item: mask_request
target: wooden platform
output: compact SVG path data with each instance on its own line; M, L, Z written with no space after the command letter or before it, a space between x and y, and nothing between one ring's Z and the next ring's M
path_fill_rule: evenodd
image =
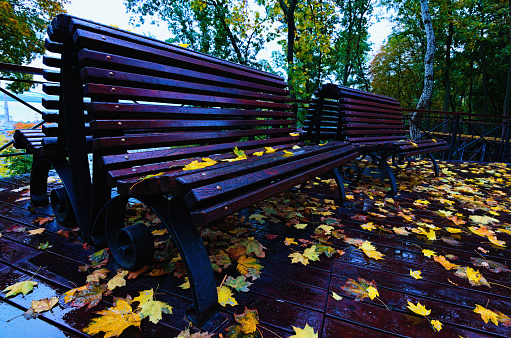
M402 190L397 198L387 200L374 178L348 190L352 197L346 207L340 208L330 202L338 196L327 179L319 179L303 189L265 202L211 228L225 234L208 232L210 245L222 245L219 238L233 240L253 237L265 247L260 279L250 280L249 292L233 292L238 305L222 307L227 322L216 332L227 336L226 328L235 324L233 313L241 314L246 308L257 310L259 315L259 332L265 337L288 337L294 334L293 327L304 328L307 323L321 337L494 337L511 337L511 322L486 323L473 311L477 304L511 317L511 215L511 168L500 165L457 164L441 163L443 172L439 179L433 179L427 167L398 176ZM79 272L79 267L87 264L93 251L83 247L72 230L75 225L58 224L55 220L43 220L51 215L50 207L32 208L26 198L28 181L27 176L0 179L0 289L30 278L39 283L31 293L7 298L1 293L0 310L0 337L18 336L37 337L86 337L82 330L97 316L95 312L112 306L113 297L138 296L139 290L157 289L156 299L173 306L173 314L164 314L158 325L143 319L140 330L131 326L120 337L175 337L186 327L185 310L191 304L189 291L179 287L185 279L169 275L157 277L143 276L128 280L126 286L117 288L91 310L60 305L36 319L26 320L21 314L29 308L32 300L60 296L68 290L85 284L87 275L94 271ZM310 261L307 265L291 262L290 253L304 253L303 241L308 248L319 239L311 236L322 223L332 227L321 227L316 234L334 231L328 242L336 252L330 257L322 254L319 261ZM456 269L449 270L422 253L423 249L433 250L455 264L479 270L490 286L472 286L467 279L455 275ZM353 293L348 293L342 288L350 278L375 282L380 297L356 301ZM492 245L486 237L476 235L468 229L481 227L469 219L471 215L492 217L499 221L487 226L507 247ZM384 257L378 260L368 258L358 246L367 239ZM431 312L427 319L410 311L407 307L408 302L424 304ZM237 278L236 261L216 275L220 286L225 274ZM413 232L418 226L428 230L437 226L435 241ZM111 272L106 280L114 276L118 267L115 262L110 261L104 266ZM467 223L456 225L447 218L446 210ZM434 331L428 320L440 320L443 325L441 332ZM409 270L421 270L422 279L413 279ZM46 227L42 234L30 235L26 231ZM494 262L502 264L498 273L489 270ZM370 223L378 228L364 231L360 225ZM450 234L445 227L460 228L462 233ZM285 238L293 238L298 244L284 245ZM481 259L484 266L473 266L472 259ZM304 229L298 229L291 223L308 224ZM46 242L52 246L42 250L36 248ZM340 301L332 298L332 291L343 297ZM410 233L406 235L394 233L396 228ZM144 213L141 217L146 221L152 218ZM157 236L158 241L164 242L166 236Z

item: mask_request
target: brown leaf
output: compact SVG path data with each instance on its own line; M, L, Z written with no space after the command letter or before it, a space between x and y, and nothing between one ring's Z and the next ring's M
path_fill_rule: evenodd
M86 280L88 283L91 282L98 282L101 280L99 279L104 279L108 276L109 270L105 268L101 268L101 269L96 270L91 274L88 275Z
M64 294L64 302L67 303L71 302L71 305L80 308L87 305L87 310L97 305L101 301L102 297L110 294L112 292L108 289L106 284L92 283L87 283L86 285L78 288L73 289L69 291Z

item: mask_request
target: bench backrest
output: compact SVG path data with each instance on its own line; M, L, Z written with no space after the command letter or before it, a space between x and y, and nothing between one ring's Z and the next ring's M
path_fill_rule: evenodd
M311 113L316 112L310 118L310 136L323 140L347 140L356 145L391 142L406 139L407 132L404 128L404 120L399 101L393 98L332 84L325 84L316 93L317 99L314 107L311 107ZM337 118L337 125L333 127L335 118Z
M93 150L100 170L107 173L109 185L116 186L121 181L129 183L130 178L138 179L144 175L153 175L174 167L182 172L182 166L194 160L213 155L218 160L235 156L232 149L236 147L249 153L265 147L290 147L299 142L299 137L289 134L296 132L296 122L285 80L275 75L233 63L177 46L111 27L68 16L61 16L59 20L68 22L79 64L83 95L90 98L87 108L91 120L90 124L93 135ZM173 186L170 182L166 187L156 187L150 193L159 192L168 193Z

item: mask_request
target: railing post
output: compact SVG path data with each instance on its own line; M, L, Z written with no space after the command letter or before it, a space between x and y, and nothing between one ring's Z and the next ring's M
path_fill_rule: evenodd
M451 129L452 131L452 133L450 143L450 148L449 153L448 160L452 160L454 153L455 146L457 142L457 136L459 128L460 118L460 116L456 115L454 120L454 124Z
M504 146L502 152L501 158L501 162L505 162L507 157L507 153L510 149L509 145L510 141L511 133L511 119L508 119L505 123L505 127L503 142L504 142Z

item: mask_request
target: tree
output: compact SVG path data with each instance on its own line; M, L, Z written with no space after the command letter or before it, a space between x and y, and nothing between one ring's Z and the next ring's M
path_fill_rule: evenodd
M260 13L251 9L248 0L176 0L172 1L154 0L124 0L124 4L131 13L140 15L138 21L143 22L147 16L159 16L163 21L167 22L174 36L168 39L167 42L189 44L192 49L242 64L260 67L256 59L257 53L262 49L265 39L265 18L261 17Z
M29 63L34 60L37 56L44 53L44 36L47 26L53 18L58 14L64 12L64 5L69 0L0 0L0 36L0 62L16 64L20 65ZM29 84L16 81L8 85L9 89L19 93L30 88ZM9 78L23 80L31 80L33 75L5 72L0 72L5 76Z

